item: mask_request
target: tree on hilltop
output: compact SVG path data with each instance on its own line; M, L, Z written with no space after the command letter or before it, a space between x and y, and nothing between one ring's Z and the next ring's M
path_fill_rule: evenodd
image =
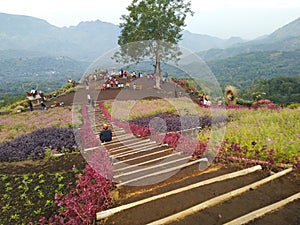
M161 62L171 60L177 61L182 53L179 51L178 42L181 40L182 36L181 32L186 25L185 20L188 14L193 15L191 8L191 2L184 3L184 0L133 0L131 4L127 8L129 15L122 15L121 19L125 22L120 23L121 33L118 40L120 51L115 54L116 61L125 63L134 62L138 63L144 59L148 59L155 62L154 66L156 75L156 87L160 89L160 84L162 73L161 66Z

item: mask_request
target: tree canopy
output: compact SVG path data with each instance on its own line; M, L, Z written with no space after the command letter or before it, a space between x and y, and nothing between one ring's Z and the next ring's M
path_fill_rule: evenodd
M281 104L300 103L300 76L295 76L293 77L277 77L269 80L265 79L260 80L255 82L252 86L241 92L241 97L245 99L257 100L261 99L266 98L276 103Z
M156 76L156 87L159 88L162 71L160 66L162 61L177 60L180 55L179 49L177 45L182 37L182 30L185 25L185 20L188 14L194 15L191 9L191 2L184 3L184 0L133 0L131 4L127 8L129 15L122 15L121 19L125 22L120 23L121 33L118 40L118 44L120 45L120 52L117 53L116 60L118 60L126 63L131 62L139 62L146 58L155 61L154 65Z

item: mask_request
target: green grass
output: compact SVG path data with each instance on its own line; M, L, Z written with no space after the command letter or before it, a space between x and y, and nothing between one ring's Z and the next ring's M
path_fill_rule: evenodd
M225 127L226 130L223 137L219 137L226 143L225 148L229 148L232 143L238 144L243 150L243 157L260 160L264 160L272 158L276 163L287 163L296 164L300 159L300 113L298 109L286 109L273 110L265 108L250 110L246 109L228 109L225 113L229 120ZM115 102L108 102L104 104L115 119L128 120L140 117L153 115L164 112L177 112L181 115L190 114L197 114L201 116L207 115L214 116L219 113L210 109L198 107L189 101L183 98L178 99L158 100L151 100ZM205 128L199 135L199 139L206 144L211 137L212 133L210 128ZM240 154L231 152L229 154Z

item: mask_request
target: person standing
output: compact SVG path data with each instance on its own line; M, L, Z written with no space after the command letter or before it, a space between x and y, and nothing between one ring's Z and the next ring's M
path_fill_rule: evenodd
M89 106L91 102L91 97L89 93L87 95L87 99Z
M91 97L91 100L90 100L92 107L95 107L95 102L94 98Z
M30 111L33 111L33 105L31 101L29 101L29 107Z
M217 104L220 108L223 104L222 99L220 98L217 103Z

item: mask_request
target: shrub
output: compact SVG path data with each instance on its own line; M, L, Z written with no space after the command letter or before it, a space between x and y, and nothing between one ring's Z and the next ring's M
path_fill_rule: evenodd
M299 103L295 103L293 104L287 105L287 108L291 109L295 109L300 108L300 104Z

